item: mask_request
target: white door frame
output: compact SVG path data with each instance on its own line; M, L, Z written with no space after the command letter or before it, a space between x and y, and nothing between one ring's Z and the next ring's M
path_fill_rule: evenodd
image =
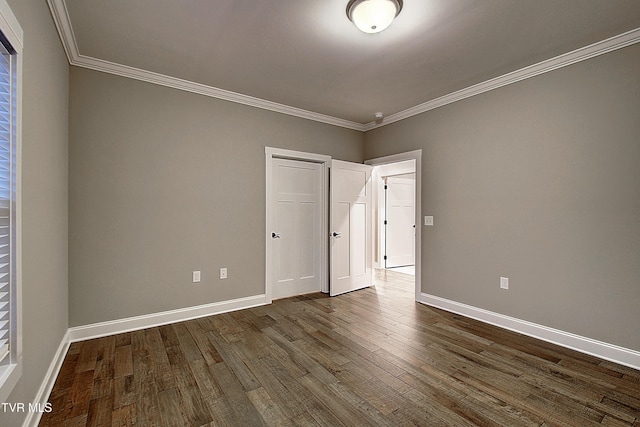
M322 211L322 228L321 232L323 237L321 245L321 292L329 292L328 273L328 239L325 237L328 236L328 192L329 188L328 177L328 170L331 160L330 156L269 147L265 147L266 171L266 198L265 202L266 208L265 251L266 255L265 263L265 302L268 304L272 303L272 299L273 267L272 269L273 256L271 248L271 226L275 212L272 212L271 203L270 204L273 178L272 158L278 158L319 163L323 165L322 172L322 203L321 207Z
M422 222L421 209L421 165L422 149L412 151L368 160L363 163L370 165L376 166L410 160L415 160L415 172L416 176L415 197L415 212L416 224L415 247L415 300L420 302L421 292L421 267L422 263L421 252L421 226Z

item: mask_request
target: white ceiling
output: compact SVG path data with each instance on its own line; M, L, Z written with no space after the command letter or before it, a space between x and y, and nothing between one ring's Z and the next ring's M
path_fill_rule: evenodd
M48 0L71 63L162 83L206 94L301 116L362 130L373 121L375 112L400 117L413 107L612 37L635 30L626 43L640 40L640 0L405 0L402 12L388 29L378 34L365 34L358 31L345 15L346 0Z

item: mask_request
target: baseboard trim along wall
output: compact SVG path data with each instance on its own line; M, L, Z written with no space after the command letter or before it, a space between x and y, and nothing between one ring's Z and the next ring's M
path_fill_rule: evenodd
M69 328L69 342L81 341L116 334L148 328L227 312L250 308L266 304L266 298L263 293L262 295L253 296L173 310L145 315L75 327Z
M428 294L422 293L419 302L437 308L468 317L490 324L568 348L626 366L640 370L640 352L589 338L515 318Z
M34 404L43 409L43 410L47 410L48 399L50 395L63 363L69 347L70 346L69 337L69 332L68 329L61 341L43 381L35 397ZM33 411L29 411L22 427L37 426L39 423L43 412Z

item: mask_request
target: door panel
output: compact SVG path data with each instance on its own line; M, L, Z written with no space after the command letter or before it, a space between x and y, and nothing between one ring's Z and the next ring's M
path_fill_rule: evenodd
M273 242L276 248L275 255L276 263L278 267L276 274L277 281L280 282L293 279L293 269L290 261L294 255L294 239L292 238L293 230L294 206L293 201L281 200L277 202L278 205L276 219L276 228L282 237Z
M331 175L330 210L330 292L332 296L373 285L372 262L372 223L371 166L340 161L332 160Z
M331 273L330 277L332 282L336 278L340 280L350 276L350 266L349 243L349 239L343 239L341 235L339 238L330 237L331 243L330 249L333 255L331 259ZM336 226L331 230L342 230L339 232L348 235L350 232L349 224L350 212L350 203L337 203L329 209L334 213L333 217L342 219L339 224L333 224Z
M351 275L361 275L366 273L367 264L366 260L367 254L366 245L370 244L366 234L367 224L367 210L368 206L364 203L353 203L351 211L351 216L350 221L351 225L349 243L350 241Z
M414 206L415 194L415 179L410 178L388 177L386 180L386 213L387 217L386 234L386 268L413 265L415 264L415 210Z
M277 206L273 210L275 217L272 222L272 230L267 231L273 236L271 240L273 253L274 267L272 289L272 298L281 298L320 290L322 261L322 165L315 163L282 159L272 159L273 177L272 202Z
M300 205L300 252L299 274L300 278L305 279L313 277L317 274L317 268L315 256L318 250L316 241L315 240L316 230L319 225L317 219L316 211L318 210L318 204L310 202L302 202Z

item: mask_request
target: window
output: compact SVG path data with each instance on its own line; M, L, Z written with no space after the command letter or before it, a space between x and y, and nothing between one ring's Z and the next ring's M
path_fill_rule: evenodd
M20 68L22 41L22 31L5 0L0 0L0 401L5 401L21 374L20 275L19 246L20 248L19 205L19 164L20 134L19 129L20 119L19 100Z
M14 87L14 58L15 52L4 36L0 33L0 364L9 356L9 346L11 339L11 328L13 321L11 314L13 287L15 273L13 268L15 256L15 173L15 130L14 109L15 102Z

